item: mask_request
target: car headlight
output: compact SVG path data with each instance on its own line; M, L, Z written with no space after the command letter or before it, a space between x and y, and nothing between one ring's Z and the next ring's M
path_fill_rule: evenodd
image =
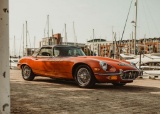
M136 64L134 62L130 62L131 65L135 67L136 67Z
M99 63L102 69L105 71L107 70L107 63L102 61L99 62Z

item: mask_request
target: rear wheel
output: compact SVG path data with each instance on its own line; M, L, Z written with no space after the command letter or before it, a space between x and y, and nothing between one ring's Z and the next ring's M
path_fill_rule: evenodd
M111 83L115 86L122 86L126 85L126 83Z
M29 66L25 65L22 69L22 76L24 80L32 81L35 77L35 76L32 70Z
M74 75L74 77L78 85L83 88L90 88L94 86L95 84L95 78L93 73L91 69L86 65L80 65L76 70L76 71Z

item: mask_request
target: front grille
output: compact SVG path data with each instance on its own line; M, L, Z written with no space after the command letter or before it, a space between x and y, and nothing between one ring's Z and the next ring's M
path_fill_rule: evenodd
M134 79L138 77L139 73L138 71L127 71L123 73L122 79Z

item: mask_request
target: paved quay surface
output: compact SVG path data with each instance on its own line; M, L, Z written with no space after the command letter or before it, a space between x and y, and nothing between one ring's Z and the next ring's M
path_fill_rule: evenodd
M93 89L89 89L79 88L74 82L70 82L53 80L49 78L41 77L36 77L34 81L24 81L21 76L21 70L10 70L11 95L11 114L138 114L160 114L160 80L146 79L137 79L132 83L128 84L123 87L116 87L110 84L97 84Z

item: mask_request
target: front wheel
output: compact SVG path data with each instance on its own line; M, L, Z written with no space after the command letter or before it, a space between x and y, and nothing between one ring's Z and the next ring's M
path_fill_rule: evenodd
M32 70L29 66L25 65L22 69L22 76L24 80L31 81L35 78L35 76Z
M85 88L90 88L94 86L95 84L95 78L93 73L91 69L86 65L80 65L76 70L75 74L74 75L75 80L80 87Z
M122 86L126 85L126 83L111 83L115 86Z

